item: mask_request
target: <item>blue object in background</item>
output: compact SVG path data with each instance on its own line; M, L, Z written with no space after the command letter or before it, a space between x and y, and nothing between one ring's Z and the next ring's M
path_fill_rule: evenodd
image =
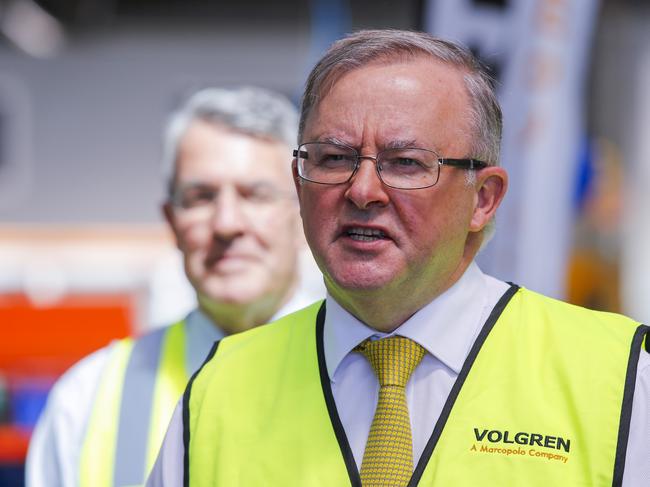
M595 182L594 154L595 150L594 145L589 137L585 136L582 142L577 169L575 193L574 194L574 209L577 214L581 213L585 203Z
M13 383L9 393L10 420L13 425L26 430L32 430L34 427L45 405L51 385L51 381L32 379L19 381Z
M350 0L310 0L310 45L309 56L303 69L304 73L303 79L306 79L308 74L316 63L326 51L332 43L351 31L352 27ZM300 105L300 99L302 92L302 88L300 91L294 94L293 98L297 105Z
M25 483L24 476L24 466L21 464L9 464L5 465L0 463L0 487L24 487Z

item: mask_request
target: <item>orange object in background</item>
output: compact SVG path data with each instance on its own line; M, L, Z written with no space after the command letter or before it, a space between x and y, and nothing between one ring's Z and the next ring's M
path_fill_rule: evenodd
M134 310L134 297L127 294L105 295L71 295L57 301L54 305L36 306L25 296L20 293L10 295L0 295L0 327L2 327L0 345L0 369L10 373L36 373L54 376L59 375L80 358L105 345L115 338L127 336L131 333Z
M21 461L25 456L30 432L44 403L48 391L55 379L81 358L115 339L132 334L135 313L135 296L128 294L87 294L69 295L49 305L36 305L24 294L0 294L0 375L4 378L5 392L5 411L0 413L0 463Z

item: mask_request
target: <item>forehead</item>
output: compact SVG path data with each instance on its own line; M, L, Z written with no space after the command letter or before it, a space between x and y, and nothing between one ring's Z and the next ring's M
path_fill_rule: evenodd
M291 184L290 169L289 148L283 143L234 131L220 125L196 119L190 124L180 140L176 162L176 176L179 181L196 181L214 183L229 181L241 182L272 181L281 184Z
M404 140L412 141L426 148L447 151L456 149L462 151L467 142L471 117L471 105L463 77L464 73L457 68L428 58L420 57L412 59L369 64L348 72L335 81L305 122L304 140L319 140L331 137L343 140L353 146L382 145Z

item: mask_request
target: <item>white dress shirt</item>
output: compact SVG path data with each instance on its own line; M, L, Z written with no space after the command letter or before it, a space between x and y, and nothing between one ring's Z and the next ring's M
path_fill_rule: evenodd
M477 336L495 305L508 288L508 284L483 274L476 264L472 264L460 279L448 290L415 314L390 334L383 334L363 324L339 305L331 296L327 297L323 339L326 364L336 406L358 468L360 468L366 441L376 406L379 385L369 363L362 354L351 352L360 342L370 337L379 338L396 334L410 338L425 348L427 352L407 384L406 393L412 426L414 461L416 465L434 428L447 397ZM650 484L650 354L642 353L639 361L623 485L631 487ZM182 404L178 403L162 448L151 475L147 483L147 487L175 487L183 484L183 439Z

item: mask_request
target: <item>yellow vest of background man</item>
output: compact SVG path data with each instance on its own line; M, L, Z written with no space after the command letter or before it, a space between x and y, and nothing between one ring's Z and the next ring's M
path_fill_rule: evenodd
M182 321L171 326L151 332L135 341L129 338L114 343L96 394L81 453L79 479L79 487L106 487L143 484L154 463L174 409L189 379L186 363L186 324Z
M637 364L648 328L621 316L578 308L514 286L498 302L469 354L414 473L409 485L440 486L609 486L621 484ZM190 383L184 397L185 484L193 486L361 486L359 474L334 404L323 353L324 306L316 304L268 326L222 340Z

